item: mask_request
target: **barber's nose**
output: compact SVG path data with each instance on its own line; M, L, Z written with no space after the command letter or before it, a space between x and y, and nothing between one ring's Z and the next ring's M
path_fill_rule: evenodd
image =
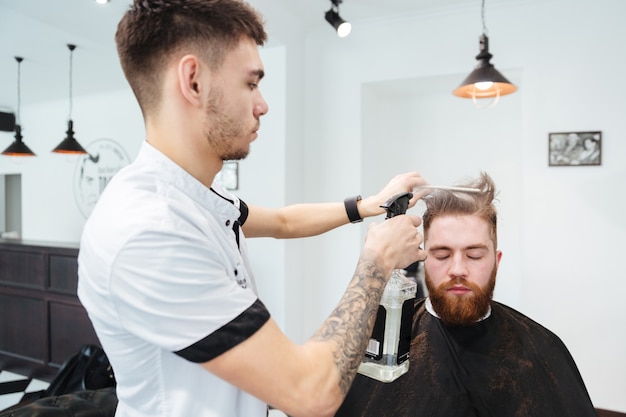
M262 95L259 95L259 100L256 104L254 108L254 115L257 119L258 118L264 115L269 111L269 107Z

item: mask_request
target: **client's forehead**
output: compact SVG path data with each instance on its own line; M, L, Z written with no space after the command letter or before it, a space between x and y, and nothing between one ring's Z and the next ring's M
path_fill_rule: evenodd
M454 245L454 247L472 246L481 244L485 245L494 246L490 236L490 230L489 223L484 219L477 215L471 214L456 214L454 215L441 215L432 220L427 234L425 243L430 246L445 246Z

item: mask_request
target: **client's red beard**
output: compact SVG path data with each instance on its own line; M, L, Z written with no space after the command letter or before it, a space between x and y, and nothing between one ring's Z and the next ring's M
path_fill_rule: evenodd
M426 269L425 271L425 281L433 308L442 321L450 325L467 326L475 324L479 319L486 315L489 310L494 291L497 268L494 266L490 279L484 288L469 282L463 278L454 279L444 283L435 288ZM450 294L447 290L458 284L471 288L471 292L461 296Z

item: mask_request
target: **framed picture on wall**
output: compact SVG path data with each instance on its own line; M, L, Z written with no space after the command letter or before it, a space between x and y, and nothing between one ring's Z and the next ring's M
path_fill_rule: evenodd
M588 131L584 132L571 132L549 133L549 166L596 166L601 165L602 135L601 131Z
M238 161L225 161L221 170L217 175L217 179L226 189L231 190L238 190L239 185L238 176Z

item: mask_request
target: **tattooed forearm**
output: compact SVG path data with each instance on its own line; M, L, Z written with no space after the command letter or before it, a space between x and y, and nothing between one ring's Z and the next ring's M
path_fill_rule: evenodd
M361 260L358 264L355 274L347 290L335 309L313 337L314 340L323 341L333 341L337 345L334 355L335 362L340 375L340 391L345 395L348 391L362 358L373 328L380 299L387 279L373 263Z

